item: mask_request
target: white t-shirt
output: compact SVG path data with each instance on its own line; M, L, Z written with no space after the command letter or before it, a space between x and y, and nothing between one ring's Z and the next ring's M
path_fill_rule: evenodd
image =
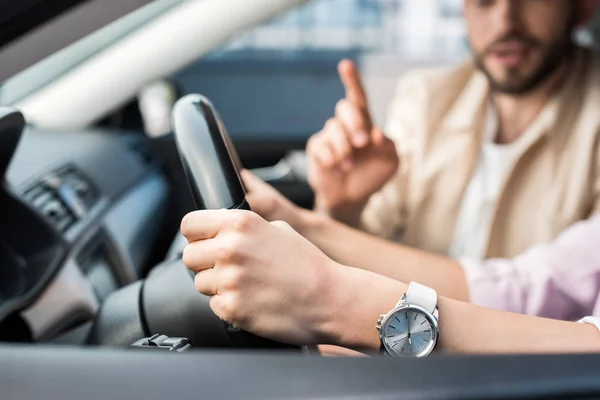
M499 198L501 188L509 161L518 140L510 144L496 144L495 140L499 130L499 117L497 111L490 101L488 108L484 129L484 137L481 154L478 163L464 195L451 247L449 251L451 257L458 259L465 258L482 261L485 257L491 226L492 213ZM594 325L600 330L600 317L585 317L578 322ZM528 133L526 131L522 137Z
M490 101L488 107L484 129L482 148L479 159L463 198L452 242L449 251L450 256L456 259L467 258L480 261L484 259L487 248L494 209L499 198L501 188L509 161L517 141L509 144L499 144L495 143L499 128L499 117L496 109Z

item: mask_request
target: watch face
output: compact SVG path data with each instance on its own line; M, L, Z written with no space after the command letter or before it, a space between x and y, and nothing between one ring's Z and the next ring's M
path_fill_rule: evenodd
M414 357L423 357L427 355L432 351L437 339L437 325L434 319L424 310L419 307L412 306L408 306L391 312L385 319L382 324L381 333L381 337L385 347L390 354L399 356Z

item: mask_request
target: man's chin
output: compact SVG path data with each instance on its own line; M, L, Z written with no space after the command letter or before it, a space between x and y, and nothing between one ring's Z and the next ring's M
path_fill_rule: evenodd
M523 95L533 90L540 82L535 78L535 74L530 74L514 70L509 71L505 71L499 74L494 74L490 72L485 73L493 91L506 94L517 95Z
M519 82L518 83L512 82L493 82L491 85L492 90L497 93L509 95L519 96L520 95L524 95L530 92L534 89L531 85Z
M485 63L479 62L477 63L480 70L484 72L492 88L495 92L518 96L519 95L525 95L535 90L552 76L568 57L566 50L561 53L550 53L556 56L547 58L545 62L534 60L515 68L508 68L494 63L487 59Z

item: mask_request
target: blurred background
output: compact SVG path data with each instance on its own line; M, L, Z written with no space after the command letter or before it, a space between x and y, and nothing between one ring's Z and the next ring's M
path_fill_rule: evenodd
M371 111L376 122L383 124L399 76L414 68L451 66L470 56L462 12L463 0L311 0L305 4L235 37L224 45L164 78L174 84L178 95L200 93L209 97L220 111L236 144L242 146L247 138L254 145L262 139L284 138L297 142L293 147L302 147L308 137L319 130L332 114L335 104L344 94L335 68L341 58L355 59L359 64L370 99ZM19 2L0 0L17 18L8 14L0 15L0 76L0 81L46 57L48 58L0 85L0 104L12 104L34 92L111 45L185 1L181 0L128 0L118 1L64 0L60 1L30 0ZM114 127L139 129L139 117L131 118L129 111L138 107L134 103L129 109L109 115L99 124ZM578 41L594 46L600 24L597 17L590 27L578 33ZM9 42L20 35L21 26L32 28L41 23L38 35L43 37L35 44L20 39ZM53 31L44 32L44 21L62 13L73 16L72 22L51 21L47 28L55 27ZM156 127L159 133L168 131L169 110L167 105L156 120L163 119L162 126ZM67 37L78 38L93 33L64 51L56 51L68 44ZM151 89L152 97L169 96L160 85ZM86 8L93 15L86 20L75 15ZM131 14L95 32L97 28L127 13Z
M415 67L447 65L460 62L469 52L462 15L462 0L313 0L306 5L272 21L232 41L222 48L175 75L173 79L184 93L199 92L208 96L216 104L234 137L281 134L305 137L307 132L317 132L332 114L334 105L343 94L336 68L337 62L345 56L359 61L376 120L383 121L398 78L406 71Z
M233 137L281 134L305 138L307 132L317 132L332 114L334 105L343 94L336 70L337 62L345 56L359 61L371 103L373 116L381 124L385 119L388 105L394 93L396 80L405 72L414 68L446 66L459 62L469 55L465 26L462 16L462 0L313 0L306 5L246 34L175 75L173 79L184 93L200 92L212 99L222 113ZM580 33L580 41L591 43L591 30Z

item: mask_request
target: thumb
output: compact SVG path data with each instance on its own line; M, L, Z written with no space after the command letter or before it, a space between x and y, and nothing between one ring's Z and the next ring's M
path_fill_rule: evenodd
M386 138L386 137L382 129L378 127L374 127L371 134L371 137L373 144L378 145L376 146L383 144Z

